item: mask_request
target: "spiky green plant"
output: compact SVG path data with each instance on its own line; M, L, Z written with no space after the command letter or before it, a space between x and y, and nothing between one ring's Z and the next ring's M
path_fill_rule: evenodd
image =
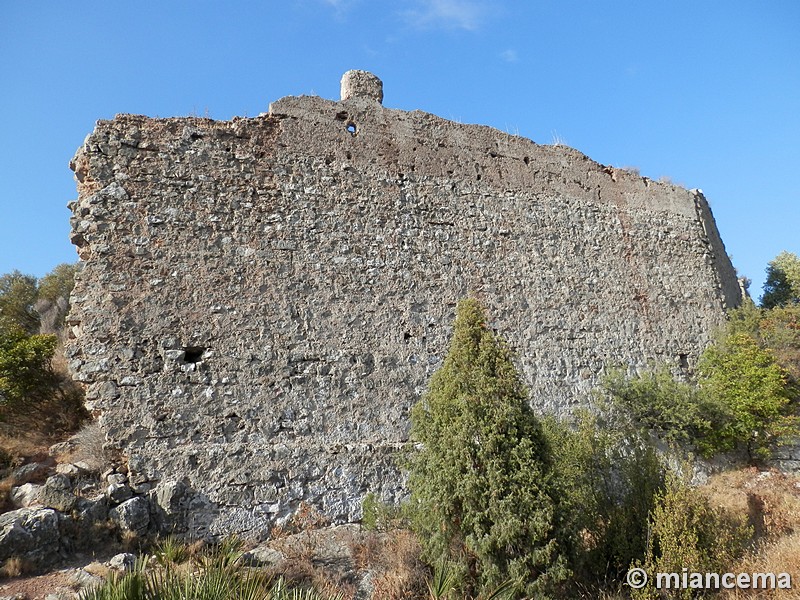
M104 585L86 591L80 596L81 600L344 600L344 596L325 594L314 589L289 588L283 579L274 580L264 572L244 567L240 564L241 542L231 538L215 549L201 561L203 567L197 572L182 572L174 569L174 563L168 563L166 567L147 569L146 561L140 560L132 571L123 575L112 575Z
M162 566L177 565L184 562L188 559L189 555L185 542L178 540L175 536L171 535L157 542L154 554L157 560Z
M429 594L431 600L451 600L454 596L458 582L458 569L451 561L441 560L434 565L432 577L426 582Z

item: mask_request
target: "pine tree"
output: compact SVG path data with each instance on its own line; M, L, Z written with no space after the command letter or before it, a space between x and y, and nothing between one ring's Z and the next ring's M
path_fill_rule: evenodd
M509 348L486 327L484 312L476 301L469 299L459 302L450 349L442 367L432 376L428 392L412 410L412 437L421 447L412 459L410 483L416 527L429 562L448 560L461 564L468 591L485 591L511 579L518 583L518 591L539 597L551 584L564 579L568 573L554 537L555 503L549 494L547 450L541 426L529 407L526 390L514 366Z
M767 276L764 285L764 293L761 300L761 307L766 308L772 308L800 302L800 257L785 250L769 263L767 270Z

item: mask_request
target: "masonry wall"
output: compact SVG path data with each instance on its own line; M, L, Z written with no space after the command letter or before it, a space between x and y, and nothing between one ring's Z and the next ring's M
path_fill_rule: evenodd
M197 118L155 119L127 114L99 123L72 161L81 197L73 204L72 237L83 263L72 299L70 365L110 440L126 452L133 482L151 486L173 525L197 535L235 532L256 538L307 501L338 522L358 519L362 496L370 490L389 501L403 496L403 480L391 456L407 439L409 410L444 357L457 300L471 293L487 306L492 326L511 343L536 408L563 413L586 404L604 369L617 366L634 370L659 362L690 370L729 306L739 304L739 287L703 195L606 167L567 147L544 146L485 127L453 123L425 113L389 110L370 97L355 96L339 103L314 97L284 97L260 117L220 122Z

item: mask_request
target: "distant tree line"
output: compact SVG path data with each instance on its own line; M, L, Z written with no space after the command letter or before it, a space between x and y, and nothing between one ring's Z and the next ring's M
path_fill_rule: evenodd
M7 434L21 435L37 433L52 435L75 430L86 418L81 390L73 383L67 373L63 357L56 351L60 346L65 317L69 306L69 296L74 284L75 265L62 264L40 279L16 271L0 276L0 424L8 429Z

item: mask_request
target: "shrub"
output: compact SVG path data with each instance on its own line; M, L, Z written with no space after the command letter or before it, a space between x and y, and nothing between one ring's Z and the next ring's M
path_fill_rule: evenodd
M637 423L673 446L693 445L702 455L709 456L721 450L719 440L712 434L721 424L730 421L729 410L713 397L692 384L676 381L664 367L632 378L626 378L619 372L612 373L603 381L603 388L619 406L630 412Z
M27 335L21 328L14 327L0 334L0 409L2 417L7 419L10 415L26 412L43 413L37 417L46 416L42 407L58 388L58 380L50 365L57 341L54 336Z
M467 586L486 591L508 580L517 580L528 594L540 596L549 584L564 579L568 573L554 537L555 503L551 497L546 443L539 423L529 408L525 389L512 362L510 350L486 327L483 311L474 299L459 302L451 345L442 367L432 377L427 394L412 408L412 438L421 448L411 459L410 485L415 526L423 545L425 558L432 563L448 559L461 565Z
M737 517L721 509L712 507L706 498L697 490L689 486L684 479L672 475L663 491L658 495L651 519L645 561L636 564L652 575L656 573L682 573L685 568L688 572L713 573L727 573L743 553L752 534L743 517ZM650 585L640 590L633 590L633 598L659 598L654 586ZM691 588L674 591L673 598L692 598L696 592Z
M107 448L105 435L97 421L92 421L83 426L72 438L74 449L69 452L69 461L74 463L82 462L90 472L100 473L110 466L113 461L112 453Z
M679 447L692 446L706 457L743 447L751 458L765 458L775 444L797 433L798 418L792 415L797 390L788 373L777 361L772 351L759 345L758 341L745 331L761 330L761 318L757 318L752 307L742 310L732 321L731 332L724 335L704 352L699 361L696 384L676 382L665 368L628 379L618 373L610 375L604 382L604 389L618 405L630 411L637 422L666 442ZM791 337L796 332L786 332L781 338Z
M714 424L713 433L714 446L723 449L730 449L739 444L744 444L751 456L765 456L774 442L796 430L797 418L790 416L792 395L787 372L779 366L771 352L760 347L752 337L742 334L730 334L705 351L699 365L699 383L701 390L715 399L718 406L725 406L728 418Z
M559 523L558 536L565 548L578 583L593 586L604 581L618 582L633 560L644 559L649 515L657 495L664 486L665 470L655 451L636 431L623 415L605 411L602 417L580 412L574 427L550 417L544 421L544 428L553 452L554 487L557 491Z
M29 335L18 327L11 327L0 332L0 420L13 424L19 429L31 429L45 433L51 433L61 430L74 430L86 417L81 391L52 368L53 355L57 345L56 337L51 335Z
M25 275L18 271L0 276L0 333L10 329L21 329L28 334L38 333L39 323L39 318L33 307L37 298L37 281L35 277L29 275Z
M387 531L408 526L404 518L402 506L390 505L384 503L379 500L375 494L370 492L364 498L362 502L362 526L369 531Z

